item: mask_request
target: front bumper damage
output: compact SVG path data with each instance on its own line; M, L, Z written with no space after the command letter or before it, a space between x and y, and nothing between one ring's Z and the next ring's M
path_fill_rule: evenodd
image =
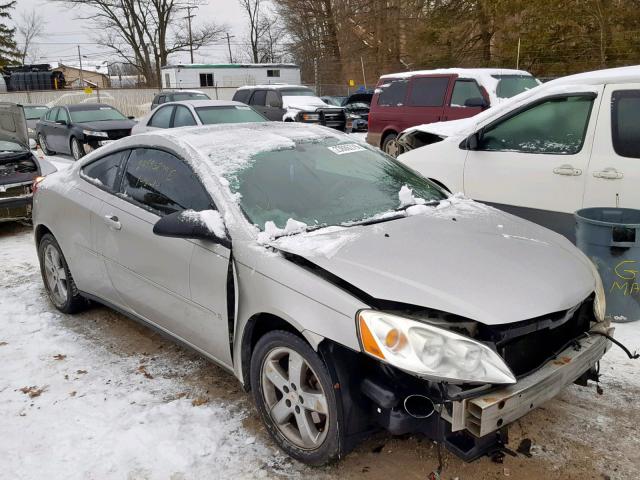
M32 193L31 188L32 182L22 182L18 183L0 185L0 222L27 220L31 218L32 204Z

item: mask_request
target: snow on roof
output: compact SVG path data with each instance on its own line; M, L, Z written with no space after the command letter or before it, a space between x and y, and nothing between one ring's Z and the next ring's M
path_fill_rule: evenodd
M214 100L195 99L191 100L185 100L166 102L161 105L171 105L175 104L182 105L188 105L196 107L223 106L241 106L246 107L247 105L243 103L235 101L227 100Z
M409 78L418 75L449 75L453 74L463 78L471 78L478 79L483 77L495 75L514 75L533 76L529 72L522 70L498 68L442 68L438 69L413 71L402 72L382 75L379 79Z
M296 88L300 88L309 89L311 88L303 85L298 85L278 83L273 84L251 85L247 85L239 87L238 86L238 90L243 89L257 89L261 88L266 89L279 89Z
M162 70L167 69L183 68L186 69L228 69L251 68L278 68L282 69L291 68L299 69L300 68L297 64L283 63L253 63L231 64L206 64L204 63L200 64L194 63L192 64L174 64L161 67Z
M585 72L559 78L545 83L544 86L565 84L584 85L616 84L623 83L636 83L640 82L640 65L631 66L607 69Z

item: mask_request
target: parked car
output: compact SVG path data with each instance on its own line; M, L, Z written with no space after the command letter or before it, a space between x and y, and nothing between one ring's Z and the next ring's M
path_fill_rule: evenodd
M347 117L347 131L358 132L364 132L368 130L368 120L373 93L374 92L359 92L353 94L346 98L342 105L345 110Z
M500 446L508 425L559 393L568 384L594 379L594 367L610 346L602 283L593 263L561 235L492 208L447 193L380 151L348 136L319 126L270 122L162 130L133 136L98 149L68 169L45 179L35 193L34 229L45 287L53 304L64 313L78 312L91 298L174 336L234 374L252 394L268 432L282 449L297 460L316 465L341 457L361 439L381 428L396 434L423 432L468 460Z
M226 123L264 122L268 120L250 107L239 102L212 100L197 100L191 101L172 102L159 107L139 120L132 130L132 134L136 134L157 129L207 125Z
M50 162L36 157L29 147L29 139L23 106L14 103L0 102L0 222L30 220L32 208L32 189L35 182L57 170Z
M348 97L346 96L320 96L321 100L327 104L331 106L341 107Z
M46 105L35 105L29 104L23 106L24 111L27 124L28 132L30 143L37 140L36 133L36 123L42 116L46 114L49 109Z
M519 70L497 69L440 69L391 74L380 76L371 105L367 141L393 156L399 155L396 139L398 134L408 128L417 125L471 117L509 97L538 86L540 82L528 72Z
M421 126L404 133L399 141L406 149L426 143L430 145L412 150L399 156L402 161L448 190L464 194L545 226L573 239L575 225L573 213L580 208L595 207L615 207L640 208L640 85L640 67L635 66L578 74L552 81L470 119Z
M346 126L346 118L344 108L329 106L324 102L308 87L282 84L269 85L247 86L238 88L232 100L244 103L251 106L271 121L297 122L318 124L344 131Z
M203 92L198 90L164 90L161 92L156 94L152 100L151 111L153 111L158 105L170 102L189 100L210 100L209 96Z
M71 154L76 161L84 156L87 152L113 141L130 135L134 124L133 117L127 117L113 107L102 103L96 104L83 103L81 104L54 107L36 123L36 132L38 143L46 155L57 153Z

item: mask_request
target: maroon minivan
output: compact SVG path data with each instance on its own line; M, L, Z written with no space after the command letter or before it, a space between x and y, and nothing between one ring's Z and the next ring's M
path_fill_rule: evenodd
M398 153L398 147L395 140L398 134L407 128L418 125L470 117L479 113L490 105L490 98L486 90L474 78L461 78L456 74L418 74L412 75L403 74L399 77L384 76L379 80L372 101L369 116L369 128L367 138L368 142L395 157Z

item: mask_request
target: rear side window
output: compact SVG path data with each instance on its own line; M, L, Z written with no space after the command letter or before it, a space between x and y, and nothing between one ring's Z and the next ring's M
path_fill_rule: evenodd
M132 151L122 180L122 194L141 207L161 216L188 209L199 211L211 209L212 205L208 195L197 177L186 163L172 154L161 150L141 148Z
M242 90L237 90L234 95L233 100L247 104L251 93L251 90L247 89L240 89Z
M408 80L390 80L379 87L378 87L380 91L378 99L378 105L383 106L400 106L404 104L407 90Z
M161 107L155 114L154 114L149 123L149 126L160 128L169 128L172 114L174 109L174 106Z
M483 98L482 92L474 80L456 80L453 91L451 101L451 106L458 107L464 106L467 100L475 98Z
M436 107L443 106L447 89L449 82L449 77L419 77L413 79L411 83L411 90L408 102L408 106Z
M266 96L267 91L261 90L260 91L256 91L253 95L250 101L250 105L252 105L265 106Z
M624 90L622 91L614 91L612 97L612 137L614 150L619 155L625 157L640 158L640 90Z
M563 154L576 154L582 149L591 112L594 96L590 95L552 98L541 102L500 122L496 125L487 129L480 140L479 150L504 151L512 151L528 153Z
M129 150L124 150L106 156L83 167L82 172L83 176L92 183L99 186L115 192L123 162L129 154Z
M176 106L176 109L173 122L173 127L177 127L192 126L196 125L196 122L193 116L187 107L181 106Z

